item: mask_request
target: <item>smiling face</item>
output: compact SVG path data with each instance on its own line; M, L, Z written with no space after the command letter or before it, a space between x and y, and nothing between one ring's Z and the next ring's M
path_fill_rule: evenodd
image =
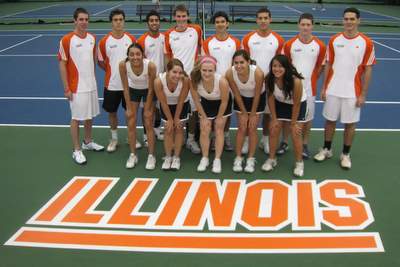
M112 30L115 31L119 32L124 30L124 26L125 20L122 14L117 14L112 17L111 25L112 23Z
M78 32L86 32L88 27L89 21L89 15L85 13L79 13L76 19L74 20L75 28Z
M188 18L188 13L185 11L181 11L177 10L175 16L174 14L174 18L176 21L176 25L178 29L185 29L187 27L189 16Z
M200 70L201 74L201 77L203 81L209 81L213 80L216 68L216 66L212 63L208 62L204 62L206 63L201 64Z
M249 62L241 55L239 55L233 58L233 65L235 69L239 74L243 74L244 73L248 70L249 66Z
M350 33L356 32L358 31L358 27L360 23L360 18L357 18L357 14L352 12L346 12L343 17L343 19L344 31Z
M215 25L216 33L225 33L227 31L229 24L229 23L224 17L220 16L215 18Z
M147 21L148 27L150 32L155 33L159 31L160 27L160 21L158 16L154 15L153 15L149 17L148 22Z
M285 73L285 69L281 63L277 60L275 58L272 63L272 72L276 79L283 79Z
M135 66L138 66L142 64L143 60L143 55L142 51L139 48L135 47L131 47L129 50L128 54L128 58L131 63Z
M270 24L272 19L271 18L269 14L270 13L264 12L260 13L259 12L256 18L256 22L259 28L259 30L264 31L268 31L269 29Z
M172 69L168 71L167 75L169 80L175 84L179 82L179 81L183 76L183 69L179 66L178 65L174 65Z

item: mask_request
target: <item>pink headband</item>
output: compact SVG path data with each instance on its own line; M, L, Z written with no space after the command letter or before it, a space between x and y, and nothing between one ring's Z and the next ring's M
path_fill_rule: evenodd
M200 64L207 63L212 63L213 65L217 65L217 61L214 57L208 56L206 56L202 58L200 62Z

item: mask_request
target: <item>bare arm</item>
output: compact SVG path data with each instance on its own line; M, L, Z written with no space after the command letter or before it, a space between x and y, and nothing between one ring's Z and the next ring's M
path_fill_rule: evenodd
M158 78L156 78L154 82L154 91L160 104L164 114L165 114L166 118L168 121L172 121L173 119L172 115L168 106L166 97L163 91L163 86L160 79Z
M255 83L256 81L255 89L255 93L253 101L250 115L256 115L257 109L260 99L261 92L264 81L264 75L261 69L257 67L256 71L255 72Z
M59 63L59 68L61 79L63 84L64 92L64 96L70 101L72 101L73 94L68 85L67 76L67 62L63 60L60 60Z
M329 81L328 82L329 74L329 73L331 69L331 64L328 62L326 62L324 70L324 80L321 92L321 100L325 101L326 99L326 93L327 85Z
M130 102L129 87L127 73L125 61L121 61L119 64L119 68L120 76L122 82L124 98L126 103L127 113L128 114L131 112L130 107Z
M370 65L365 67L365 71L363 76L363 80L362 89L360 96L358 97L357 98L356 106L359 107L361 107L365 102L366 97L368 92L369 85L372 75L372 66Z
M148 93L145 105L144 106L144 110L149 111L151 110L153 106L154 90L154 81L156 78L157 69L156 65L152 62L150 62L148 66Z
M104 62L105 61L102 61L98 60L98 65L101 69L105 71L106 70L106 66Z
M183 108L183 106L188 95L190 86L189 83L190 83L188 78L184 78L183 83L182 90L179 96L178 103L176 109L175 116L174 120L180 120L180 116Z
M229 96L229 89L227 80L223 77L222 76L219 82L219 86L221 98L221 102L217 116L218 117L222 118L224 114L228 104Z
M302 83L300 79L295 78L294 82L293 99L293 103L292 114L291 123L292 125L297 123L298 116L299 116L301 101L303 88L302 87Z
M207 118L207 116L201 104L200 97L197 91L197 85L195 85L192 83L190 83L190 92L197 109L198 112L202 118Z
M247 114L247 111L245 107L239 90L236 84L233 79L233 75L232 70L228 70L225 76L232 91L234 96L234 100L237 104L239 106L240 110L243 115Z

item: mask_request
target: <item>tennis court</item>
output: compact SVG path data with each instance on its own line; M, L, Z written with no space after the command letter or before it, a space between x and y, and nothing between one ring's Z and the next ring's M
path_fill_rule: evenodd
M0 234L1 244L5 244L22 226L53 231L69 230L118 231L122 234L136 232L159 235L170 234L239 234L250 235L327 233L332 234L354 233L360 235L371 233L378 234L382 243L379 251L356 251L304 252L298 251L274 252L236 251L167 250L125 249L111 249L95 247L44 245L40 247L30 244L0 246L0 266L107 266L111 265L172 266L261 266L267 264L274 266L361 266L400 266L400 232L397 226L400 179L398 161L400 122L400 97L398 69L400 65L400 32L393 26L386 31L381 28L369 27L367 34L374 40L377 60L366 104L363 109L354 146L352 150L353 168L347 172L339 168L338 159L342 141L342 132L338 132L334 141L334 158L322 164L306 161L304 180L321 184L327 181L350 181L363 189L355 196L369 204L374 218L365 229L338 231L323 223L320 230L294 230L290 223L277 230L250 230L239 223L231 230L215 230L208 216L204 215L203 227L188 231L184 228L159 229L148 227L120 226L112 229L106 224L91 225L63 223L60 217L48 222L36 222L34 216L58 192L74 181L73 177L103 177L112 179L112 185L90 212L110 211L133 182L135 178L152 178L153 186L135 212L156 213L171 187L180 179L193 182L199 188L203 182L227 183L232 180L248 184L255 181L279 181L294 186L296 182L291 173L293 157L291 152L279 159L279 167L271 173L262 173L260 167L266 156L259 150L255 156L258 160L256 172L252 175L234 173L231 169L234 153L223 153L223 171L221 175L215 175L209 171L201 174L195 171L201 157L184 150L182 167L179 172L145 171L144 164L147 153L144 148L139 151L139 164L134 170L125 170L124 165L129 150L128 145L121 143L119 150L114 154L87 152L88 164L81 167L72 162L70 153L69 118L69 106L63 95L56 57L59 40L67 31L68 26L61 25L55 30L53 25L33 26L26 27L2 25L0 29L0 77L2 84L0 91L0 132L3 139L0 160L3 173L0 185L1 202L0 207L2 220ZM16 11L0 11L1 21L58 18L69 19L77 3L47 3L40 6L33 6ZM274 18L288 18L295 21L300 13L311 11L319 17L319 21L340 21L343 6L327 6L327 12L312 11L312 5L288 2L269 4ZM88 8L92 15L92 19L105 19L112 8L118 7L126 10L128 18L136 16L136 5L132 2L83 2L78 5ZM323 140L322 102L318 101L310 147L316 152ZM95 120L94 138L101 144L108 143L109 133L106 113L102 112ZM389 12L362 11L362 19L396 25L400 19ZM231 34L241 39L255 25L236 23L230 29ZM340 27L319 28L314 34L326 43ZM271 26L287 40L296 34L295 26L288 30L278 24ZM130 23L127 30L138 38L146 29L144 23ZM99 39L109 31L108 23L100 23L91 30ZM98 96L102 95L104 73L97 68ZM157 159L160 164L163 151L162 142L157 142ZM228 10L229 2L216 2L216 10ZM127 129L120 129L120 140L125 140ZM207 25L206 36L213 34L212 25ZM90 178L89 184L94 185L97 180ZM124 125L123 116L121 112L119 121ZM190 7L195 14L193 2Z

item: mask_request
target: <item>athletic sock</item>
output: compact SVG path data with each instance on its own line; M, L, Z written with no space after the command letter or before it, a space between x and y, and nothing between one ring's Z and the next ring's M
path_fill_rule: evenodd
M331 150L332 141L325 141L324 143L324 147L322 147L328 149L326 150Z
M116 129L115 130L111 130L111 138L114 140L118 140L118 133Z
M343 145L343 148L342 153L346 155L350 153L351 145Z

